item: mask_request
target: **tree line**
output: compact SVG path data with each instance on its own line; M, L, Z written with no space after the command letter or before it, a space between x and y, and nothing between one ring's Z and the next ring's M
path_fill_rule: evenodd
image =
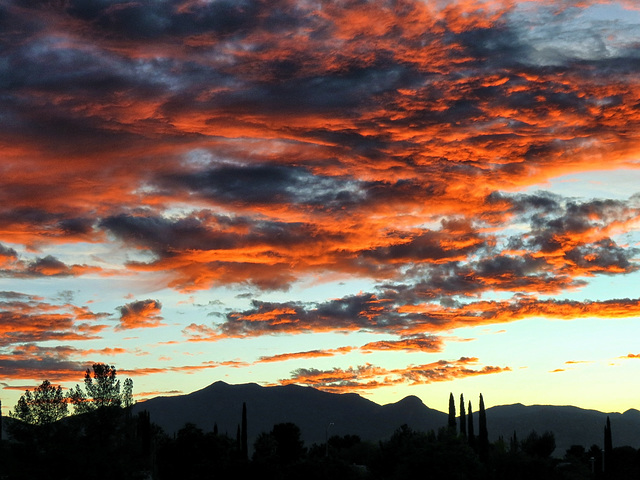
M252 477L268 480L301 479L310 480L326 478L388 480L415 478L466 480L527 480L532 479L569 480L622 480L640 478L640 452L630 447L612 448L612 429L608 417L604 430L604 450L595 444L588 449L575 444L560 458L553 457L555 439L552 432L529 432L519 441L516 431L511 438L490 442L484 400L480 394L477 415L461 394L457 413L455 398L450 394L448 422L436 431L423 432L401 424L389 438L376 442L366 441L356 435L330 436L324 443L305 446L299 426L289 422L274 424L271 430L259 433L252 445L248 444L251 415L250 405L245 402L232 415L239 415L235 437L219 432L216 422L209 431L188 422L174 434L168 434L155 424L145 410L133 416L133 383L128 378L121 386L113 366L97 363L85 375L83 388L77 385L65 395L60 387L45 381L32 392L26 391L5 421L9 437L0 441L0 477L10 479L31 479L46 476L52 479L74 479L190 480Z
M133 381L127 377L121 384L115 366L97 362L85 372L83 386L77 385L65 394L60 386L54 386L46 379L32 391L26 390L4 421L4 430L9 434L7 439L0 438L0 477L14 479L33 479L44 474L53 479L97 479L118 478L119 472L140 470L139 465L144 465L142 444L139 440L141 430L138 426L140 419L132 418L131 411L133 404ZM135 478L130 475L121 478Z
M83 388L77 385L65 395L61 386L54 386L47 380L33 390L33 394L28 388L19 399L13 410L8 413L10 417L31 425L46 425L60 420L68 415L69 411L68 406L72 405L74 409L74 414L82 414L108 407L121 407L126 408L133 405L133 381L129 378L125 379L123 387L117 377L117 371L114 366L101 363L97 363L85 372Z

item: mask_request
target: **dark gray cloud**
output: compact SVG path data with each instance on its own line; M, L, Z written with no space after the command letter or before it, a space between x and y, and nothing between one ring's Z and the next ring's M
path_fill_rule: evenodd
M262 165L224 166L206 171L200 171L187 175L178 173L162 179L162 183L172 189L192 191L196 195L206 197L223 204L249 205L272 204L288 204L338 209L354 203L359 195L360 186L358 182L344 178L329 177L313 174L303 167L261 164Z
M216 216L204 212L200 215L194 215L176 219L162 217L122 215L106 218L101 222L101 226L124 241L149 248L155 253L161 256L171 256L180 252L193 249L206 251L211 250L243 248L249 246L259 246L280 245L290 248L302 245L314 236L313 226L305 224L263 221L240 217Z
M183 2L164 2L151 5L143 3L121 2L84 2L79 0L71 2L67 11L70 15L96 25L104 35L118 35L121 39L134 40L152 40L165 37L192 35L208 32L222 37L247 33L258 24L261 14L271 12L263 2L249 0L231 1L218 1L213 3ZM288 17L272 14L263 21L268 23L273 22L274 29L278 24L276 20L284 20Z
M43 237L66 237L70 239L82 237L89 238L92 232L93 224L96 220L86 217L74 216L70 213L62 212L51 212L42 208L28 207L21 207L23 208L0 209L0 228L7 229L23 228L26 229L33 226L40 226L43 232ZM12 196L21 196L26 194L26 192L20 192L18 185L14 191L11 191L11 186L8 186L9 192L5 191L3 196L8 202Z
M341 298L318 304L314 306L297 302L277 303L252 300L253 308L242 312L233 312L227 315L225 322L220 325L220 332L227 336L261 335L267 333L297 333L319 331L331 331L376 330L382 321L386 326L403 321L403 317L387 311L382 314L375 313L378 307L392 306L392 302L388 300L380 300L373 294L362 294Z
M0 264L0 277L27 278L50 277L65 277L78 276L90 273L96 273L101 272L102 268L83 264L66 264L52 255L48 255L44 257L37 257L31 260L25 261L17 257L12 255L4 265ZM0 251L0 258L4 255Z
M7 247L1 244L0 245L0 258L4 257L3 263L6 261L13 261L17 260L18 255L15 249Z
M80 384L83 378L83 373L88 366L86 362L79 362L57 358L45 355L38 358L35 354L27 358L20 358L4 356L0 356L0 368L3 373L3 377L7 379L31 379L38 383L28 388L32 388L38 385L45 378L53 382L77 381Z

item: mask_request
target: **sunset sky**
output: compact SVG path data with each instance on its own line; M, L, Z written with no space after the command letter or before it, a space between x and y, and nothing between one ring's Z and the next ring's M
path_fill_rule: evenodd
M137 399L193 392L216 381L269 385L298 384L335 392L355 392L383 405L414 394L434 409L447 410L449 392L465 395L476 407L479 392L488 404L569 404L611 412L640 407L640 9L635 1L559 0L344 0L194 0L170 1L0 0L0 398L5 416L21 394L47 379L66 388L82 382L84 369L96 361L115 365L121 378L132 377Z

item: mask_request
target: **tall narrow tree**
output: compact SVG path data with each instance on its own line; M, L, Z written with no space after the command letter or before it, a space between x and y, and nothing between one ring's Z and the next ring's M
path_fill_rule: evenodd
M488 439L488 435L487 422L484 402L482 394L480 394L479 399L479 422L478 443L479 453L481 457L485 459L488 454L489 443Z
M248 460L248 452L247 429L247 413L246 402L243 402L242 415L241 438L241 453L244 460Z
M463 395L462 393L460 396L460 419L459 417L460 432L463 437L466 437L467 429L466 420L465 407Z
M606 424L604 430L604 470L605 478L612 478L612 437L610 419L607 415Z
M449 404L448 426L449 430L455 433L457 423L456 420L455 401L452 393L450 393Z
M514 429L513 435L510 439L510 452L514 453L518 451L519 445L517 438L517 434L515 430Z
M475 447L475 437L474 430L473 415L471 402L469 400L468 404L467 417L467 426L468 442L471 447Z

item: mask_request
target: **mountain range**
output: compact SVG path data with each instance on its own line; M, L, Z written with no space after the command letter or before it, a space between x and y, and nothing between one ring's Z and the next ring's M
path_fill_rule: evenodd
M243 402L247 407L248 442L250 446L260 433L269 432L276 423L292 422L300 428L305 445L320 444L333 435L358 435L364 440L377 441L389 438L397 428L404 424L419 431L437 430L447 425L447 414L428 407L417 396L409 396L395 403L380 405L354 393L336 394L296 385L264 387L254 383L234 385L219 381L190 394L167 397L158 397L135 404L134 411L147 410L153 422L159 425L167 434L174 434L187 423L193 423L207 433L217 425L219 433L226 433L234 439L240 422ZM507 442L515 431L520 441L533 430L540 434L550 430L554 433L556 444L555 456L562 456L571 445L582 445L587 449L594 443L602 448L606 417L610 417L614 447L628 445L640 449L640 411L632 409L622 413L606 413L569 406L533 405L512 404L487 408L486 413L490 441L496 441L501 435ZM478 411L474 411L477 432Z

